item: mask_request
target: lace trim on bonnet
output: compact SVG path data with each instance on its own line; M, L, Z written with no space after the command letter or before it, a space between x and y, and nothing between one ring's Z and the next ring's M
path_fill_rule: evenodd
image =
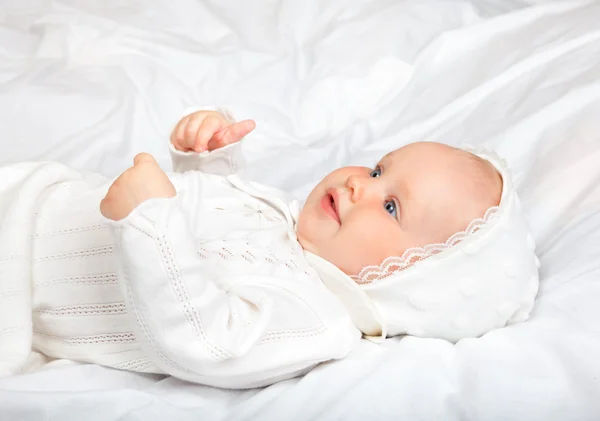
M418 247L407 249L402 256L392 256L387 258L379 265L367 266L361 270L359 274L351 277L357 284L365 284L370 283L387 278L397 272L408 268L418 261L422 260L447 250L463 241L467 237L485 227L485 225L494 219L498 212L500 206L493 206L487 210L483 217L473 220L464 231L459 232L451 236L446 242L427 245L423 247Z

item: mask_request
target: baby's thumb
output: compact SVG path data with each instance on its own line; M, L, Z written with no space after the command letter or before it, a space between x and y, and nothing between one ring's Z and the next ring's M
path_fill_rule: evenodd
M145 163L155 163L156 165L156 161L152 155L147 153L138 153L134 158L134 166L139 165Z

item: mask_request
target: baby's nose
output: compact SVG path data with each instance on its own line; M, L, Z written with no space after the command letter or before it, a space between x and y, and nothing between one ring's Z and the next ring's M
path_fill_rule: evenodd
M361 200L364 191L365 183L364 177L359 175L352 175L348 177L346 184L350 192L351 201L355 203Z

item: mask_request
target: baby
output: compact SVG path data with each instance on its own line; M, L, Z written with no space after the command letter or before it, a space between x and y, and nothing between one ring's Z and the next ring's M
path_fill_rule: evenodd
M374 168L346 167L333 171L312 190L300 212L296 201L277 190L243 180L238 176L243 160L239 141L255 128L252 120L235 122L228 112L222 111L194 111L177 123L170 140L175 173L166 174L149 154L136 155L133 166L111 183L99 175L78 172L57 163L29 163L0 167L0 376L22 372L32 349L52 358L65 358L134 371L169 374L198 383L231 388L257 387L302 374L321 362L345 357L363 335L374 340L401 334L457 340L480 335L511 322L527 320L537 291L537 260L523 213L503 163L488 152L473 153L437 143L414 143L387 154Z

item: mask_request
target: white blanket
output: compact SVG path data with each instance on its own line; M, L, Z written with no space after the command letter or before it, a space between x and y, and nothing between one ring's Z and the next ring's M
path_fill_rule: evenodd
M0 162L49 158L109 175L118 174L138 151L152 152L168 167L167 136L185 106L206 104L229 105L239 118L254 117L258 129L244 141L253 178L304 195L328 170L351 163L372 165L385 151L421 139L495 147L512 167L535 234L542 266L540 294L530 321L452 345L445 341L407 337L391 339L379 346L365 341L347 360L322 365L304 377L257 390L230 391L189 384L178 380L57 361L26 375L0 380L0 420L134 419L229 420L333 419L482 420L596 420L600 411L600 83L600 2L567 2L528 4L517 0L395 1L379 0L180 1L152 0L0 0Z

